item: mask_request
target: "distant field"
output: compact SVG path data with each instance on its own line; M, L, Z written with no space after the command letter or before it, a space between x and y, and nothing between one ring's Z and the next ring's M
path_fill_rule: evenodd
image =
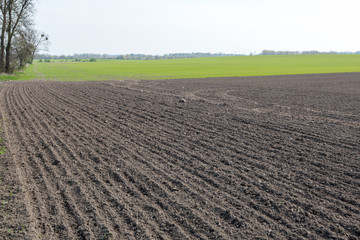
M301 74L324 73L360 72L360 55L295 55L293 56L251 56L229 57L200 58L186 59L162 60L100 60L96 62L62 62L58 61L49 63L39 63L37 60L34 65L29 67L24 73L18 75L16 79L21 80L38 79L68 81L79 81L139 79L165 79L188 78L222 77L229 76L251 76L274 75Z

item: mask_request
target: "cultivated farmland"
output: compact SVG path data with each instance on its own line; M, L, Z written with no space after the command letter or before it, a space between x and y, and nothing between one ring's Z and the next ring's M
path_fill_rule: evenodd
M358 239L360 235L360 80L360 73L260 77L222 78L158 81L53 82L8 82L0 84L1 112L7 145L7 173L5 178L13 191L8 203L19 210L4 207L7 214L1 223L1 234L12 239L268 239Z
M74 62L62 60L57 60L50 63L43 62L41 63L37 62L26 70L24 74L19 74L17 78L22 80L37 79L47 80L70 81L119 80L150 80L188 78L199 78L241 76L277 75L300 74L330 73L353 72L360 72L360 54L346 55L335 54L331 55L300 55L254 56L220 57L203 58L181 59L153 60L100 60L96 62ZM11 77L11 81L16 77Z

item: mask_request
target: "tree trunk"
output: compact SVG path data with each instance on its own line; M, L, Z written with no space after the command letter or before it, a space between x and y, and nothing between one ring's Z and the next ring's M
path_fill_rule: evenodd
M0 72L3 73L5 72L5 38L7 19L7 15L6 17L7 12L6 10L7 6L7 2L5 1L3 2L1 7L2 7L1 11L3 16L2 29L1 28L0 45Z
M9 15L8 21L7 34L8 40L7 38L7 43L5 51L6 56L5 57L5 73L6 73L10 74L11 72L10 60L12 39L13 32L11 31L12 29L12 5L10 5L14 2L10 1L8 8L8 17Z
M5 32L6 22L7 21L3 20L3 23L0 40L0 72L5 72L5 41Z
M11 40L12 40L10 36L8 39L8 42L6 48L5 66L5 72L9 74L13 73L11 71L11 57L10 59L11 53Z

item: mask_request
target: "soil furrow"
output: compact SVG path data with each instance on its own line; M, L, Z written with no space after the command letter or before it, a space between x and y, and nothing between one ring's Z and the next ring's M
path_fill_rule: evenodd
M61 161L55 160L55 166L66 165L68 171L72 172L68 178L70 182L71 187L75 192L70 195L79 197L76 202L85 202L86 205L93 206L93 205L100 206L104 203L104 197L95 195L97 192L104 193L108 202L113 205L121 207L121 204L111 195L104 182L99 179L99 175L91 169L92 165L82 163L85 159L78 156L73 151L69 149L66 143L62 142L55 131L49 127L48 123L44 122L42 124L45 132L49 133L52 138L53 148L56 149L57 154L61 154L64 158L65 155L67 158ZM123 224L129 224L129 229L133 230L135 222L129 215L125 213L125 209L119 209L119 213L123 220ZM85 207L83 211L87 214L93 214L92 220L101 219L102 217L98 210L96 214L95 209L88 209ZM98 238L109 233L107 229L103 227L102 229L94 229L94 232L98 234ZM80 190L84 188L84 183L88 183L90 182L85 180L88 178L92 181L94 186L87 186L85 190ZM102 211L107 212L109 216L113 215L109 209L102 209ZM93 200L91 199L100 199L96 202L87 203L87 199ZM135 235L144 233L138 227L135 230L140 232L135 234ZM101 225L96 222L92 223L96 227L101 227ZM86 192L90 191L93 195L84 194L84 191ZM113 217L106 222L110 222L117 217L112 216ZM119 228L118 223L113 228ZM83 172L76 171L81 168ZM85 148L84 151L92 151ZM91 190L96 187L97 191ZM79 196L84 195L83 199ZM116 237L115 233L111 234ZM67 136L67 138L71 138L71 136ZM36 106L34 102L31 103Z
M41 221L41 219L46 220L46 214L42 208L46 208L52 205L57 205L55 200L49 195L52 191L49 189L49 183L46 178L42 173L46 174L46 172L35 156L27 156L22 154L18 157L22 160L21 164L23 172L23 178L26 179L26 183L25 187L28 194L29 201L37 203L36 205L28 205L28 209L31 214L31 220L35 223L31 230L35 232L33 237L37 237L43 235L46 228L52 228L48 225L44 225L45 221ZM16 116L11 119L16 127L11 133L15 135L13 144L26 147L18 153L25 153L38 154L34 147L37 146L35 140L38 135L33 133L29 133L29 128L22 130L22 126L29 124L23 120L22 107L18 100L11 98L18 95L16 91L8 92L7 96L11 96L8 100L8 105L11 116ZM42 171L38 172L40 168ZM53 235L56 232L52 232ZM44 195L40 194L43 192ZM66 233L66 228L64 229ZM30 142L23 142L28 141Z
M37 82L7 83L1 93L1 114L3 119L8 119L8 126L4 129L9 139L9 148L25 191L24 204L29 215L25 238L84 239L355 239L360 237L360 190L359 146L360 132L356 120L359 113L360 74L340 74L295 76L177 80L167 81L83 82Z
M100 158L101 159L98 155L95 154L97 153L92 153L93 157L93 158L97 158L99 162L100 160L101 162ZM72 140L73 143L75 140ZM141 185L139 188L141 189ZM91 141L91 140L90 139L90 141Z

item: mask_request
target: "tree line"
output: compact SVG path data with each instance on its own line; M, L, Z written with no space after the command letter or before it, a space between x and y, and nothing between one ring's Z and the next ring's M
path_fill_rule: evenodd
M43 33L41 33L34 28L34 23L33 18L35 10L35 0L0 0L0 26L1 30L0 35L0 72L10 74L16 70L24 68L27 63L32 64L36 53L44 43L48 41L48 37Z
M319 54L360 54L360 51L354 52L337 52L335 51L323 52L315 50L309 51L280 51L268 50L264 50L259 54L262 55L307 55L312 54L310 55Z
M137 54L128 54L118 55L100 54L86 53L82 54L64 55L37 54L35 57L37 59L46 59L50 60L55 59L69 60L80 59L89 59L93 58L98 59L110 59L133 60L145 60L168 59L188 58L211 57L234 56L241 56L238 54L212 53L192 52L194 53L175 53L160 55Z
M169 59L189 58L212 57L238 56L244 56L244 54L236 54L214 53L208 53L194 52L192 53L175 53L160 55L134 54L113 55L107 54L99 54L89 53L66 55L61 55L39 54L35 54L35 59L48 60L63 60L80 61L92 59L109 59L132 60L146 60ZM337 52L333 51L327 52L315 51L317 50L309 51L280 51L268 50L264 50L257 55L288 55L311 54L360 54L360 51L354 52Z

